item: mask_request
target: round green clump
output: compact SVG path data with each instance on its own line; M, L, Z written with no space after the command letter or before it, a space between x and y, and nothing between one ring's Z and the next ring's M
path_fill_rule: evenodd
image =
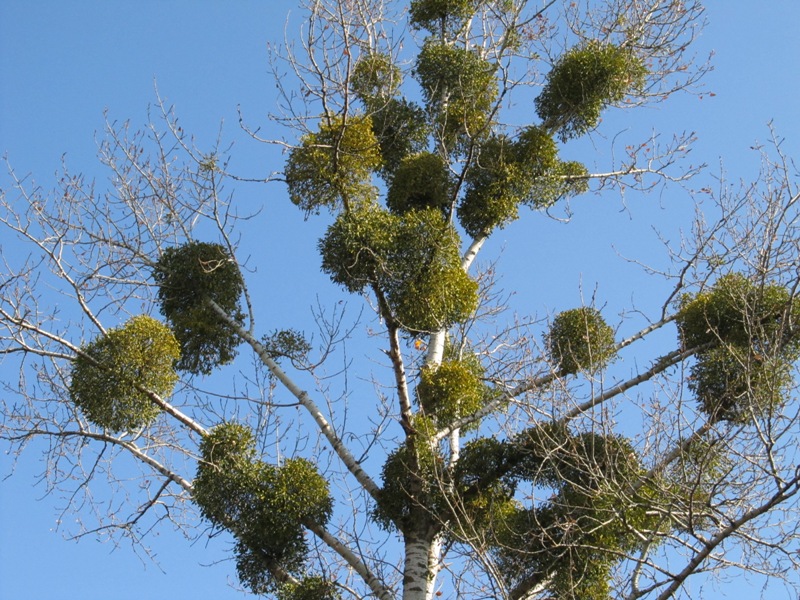
M343 213L334 222L320 241L318 246L322 257L322 271L330 275L332 281L343 286L350 292L357 293L376 283L385 276L389 268L387 263L394 244L394 236L399 225L398 218L374 204L369 203Z
M413 209L435 208L446 214L453 200L453 180L444 161L439 155L428 152L424 152L404 158L395 173L388 191L386 201L388 207L394 214L401 214Z
M478 284L461 268L460 238L452 225L446 221L440 211L433 209L406 212L400 219L388 264L388 275L382 282L389 304L401 326L410 332L431 332L445 329L456 323L466 321L478 306Z
M404 99L392 98L375 109L372 115L373 131L378 141L382 160L379 173L390 182L395 172L405 157L421 152L426 148L430 131L425 112L421 107Z
M319 244L322 260L322 270L330 275L332 280L352 292L359 292L372 284L385 295L388 305L401 327L409 331L436 331L467 319L478 305L477 285L461 267L458 234L437 209L411 210L400 216L392 214L375 205L367 205L340 215Z
M517 160L512 141L505 136L493 136L484 142L480 147L476 163L466 174L466 191L457 209L457 215L461 225L470 236L488 235L494 228L503 226L518 218L518 206L525 194L532 178Z
M416 78L420 84L427 108L435 117L442 140L448 145L455 143L463 136L470 138L478 137L487 131L494 102L498 94L498 85L495 75L495 67L474 51L445 44L430 38L424 45L418 56L415 71Z
M590 306L565 311L555 316L547 336L547 346L551 359L557 367L560 374L567 375L584 371L593 373L604 368L614 357L616 353L613 329L606 323L599 311Z
M319 576L309 576L302 579L296 583L292 583L281 585L277 592L277 600L338 600L342 597L333 583Z
M459 29L475 12L481 0L412 0L409 9L409 21L412 27L419 29L426 29L432 33L438 33L441 29L443 23Z
M730 273L719 278L710 290L696 295L685 295L681 300L676 320L683 347L692 348L722 342L745 346L753 345L761 352L780 350L796 351L798 344L792 337L792 329L791 294L786 288L776 284L757 285L741 273Z
M69 389L70 398L91 423L112 431L131 431L152 423L161 411L160 407L149 397L148 392L167 397L172 391L178 379L175 369L175 362L180 358L180 347L170 329L158 321L147 316L136 316L119 328L113 329L84 347L74 361Z
M416 443L405 443L388 456L382 471L383 487L380 492L377 503L372 512L373 519L386 530L402 529L413 522L415 513L420 510L437 515L445 508L442 480L444 475L444 466L442 458L424 441L418 438Z
M646 70L641 60L628 49L595 41L591 41L568 51L553 67L542 91L535 101L537 112L547 129L558 133L562 141L580 136L597 126L603 109L622 100L631 91L644 86Z
M738 423L747 423L764 416L785 404L792 379L790 363L780 356L762 356L751 348L726 345L701 353L692 369L688 387L694 392L702 411L715 421L728 421Z
M153 268L153 277L158 287L158 298L161 314L166 317L181 347L181 356L176 368L195 374L208 374L217 366L229 363L236 355L236 348L240 342L234 328L219 315L209 304L210 299L238 324L244 321L239 301L244 289L244 283L237 265L225 247L219 244L194 241L175 247L166 249Z
M269 567L276 564L287 571L297 573L303 565L308 550L303 528L310 523L325 527L333 510L327 482L311 463L304 459L290 459L280 466L270 465L257 459L253 434L246 426L236 423L223 423L204 436L200 446L201 457L194 482L194 499L201 510L201 514L213 524L230 530L236 538L237 568L241 581L257 593L263 593L277 584L271 577Z
M299 146L291 150L285 168L285 177L291 201L307 213L317 213L324 207L333 210L342 205L351 206L374 197L376 192L371 182L371 175L381 164L380 149L373 129L371 117L365 116L352 116L346 120L340 117L323 119L318 132L304 135Z
M372 110L377 108L395 96L402 82L402 75L400 69L392 61L390 56L382 53L371 53L360 57L356 64L350 81L352 89L358 98Z
M469 415L480 409L486 396L486 390L482 380L483 370L477 358L473 356L463 360L445 360L441 364L423 367L420 373L420 380L416 390L418 402L426 414L432 417L437 425L444 426L463 416Z
M556 143L542 127L527 127L514 141L504 135L492 136L479 145L476 162L466 173L466 191L458 207L458 218L467 233L472 236L487 235L495 228L501 228L518 218L518 204L523 203L535 208L549 207L561 198L583 192L587 186L586 169L577 163L561 162L558 158Z

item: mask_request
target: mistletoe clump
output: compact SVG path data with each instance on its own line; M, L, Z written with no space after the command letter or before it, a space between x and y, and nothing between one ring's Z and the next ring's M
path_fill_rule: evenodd
M446 360L438 365L429 365L422 368L419 383L416 390L418 402L426 414L431 417L438 426L445 426L459 418L474 413L483 405L487 392L482 380L483 370L477 358L473 355L460 360Z
M440 515L447 505L442 484L442 479L444 472L444 460L425 440L423 434L414 440L407 442L389 455L383 467L382 476L384 484L371 517L385 530L403 529L413 526L415 516L420 510ZM413 424L416 430L433 430L432 423L425 423L425 417L416 417Z
M398 66L393 63L390 55L375 52L360 57L353 71L350 83L354 92L363 103L370 108L375 109L386 103L391 98L395 97L402 82L402 74Z
M629 49L596 41L591 41L569 51L553 66L543 90L536 100L536 108L545 128L558 133L562 141L581 136L595 127L599 121L601 112L610 105L620 102L633 90L643 87L647 68Z
M453 180L444 161L439 155L428 152L424 152L406 157L402 160L393 177L386 199L387 206L394 214L401 214L416 209L436 208L446 214L453 201Z
M441 139L449 146L466 136L471 139L484 133L489 125L492 106L498 95L498 86L495 74L495 67L473 50L448 45L430 37L418 55L415 71L416 78L421 86L426 105L436 121Z
M179 345L169 328L149 316L138 316L131 319L121 327L112 330L83 347L73 365L69 390L70 398L91 423L112 431L131 431L150 424L158 415L161 409L149 396L150 392L162 397L171 394L178 377L175 371L175 364L181 355Z
M319 576L309 576L302 579L295 583L289 583L281 585L278 589L276 595L277 600L340 600L341 596L333 583Z
M412 27L419 29L426 29L432 33L438 33L445 25L452 29L459 29L473 15L480 0L412 0L409 9L409 21Z
M760 352L780 344L795 348L798 344L794 338L791 293L785 287L775 284L757 285L741 273L732 273L720 277L710 290L694 295L686 295L682 298L676 320L683 345L688 349L722 342L739 345L754 345Z
M692 366L689 387L694 392L701 410L713 419L743 423L767 414L785 403L788 389L792 381L791 366L800 355L800 348L794 326L797 310L792 304L790 291L777 284L757 285L742 274L732 273L720 278L709 290L693 296L683 296L676 320L682 344L685 348L697 348L696 363Z
M217 313L209 301L213 302L235 321L241 323L244 319L239 301L244 289L244 283L237 265L225 247L219 244L194 241L164 251L153 269L153 276L158 288L158 298L161 312L169 322L181 348L181 358L177 365L179 369L195 374L208 374L217 366L228 363L235 357L239 339L233 327Z
M580 193L586 189L586 169L578 163L568 163L559 161L555 141L542 127L528 127L514 140L504 135L493 135L479 145L476 163L466 174L466 192L458 207L458 219L470 236L487 235L496 227L501 228L518 217L518 207L522 202L534 208L548 207L563 197Z
M274 575L275 569L297 574L301 572L308 550L303 529L308 526L324 526L331 516L332 504L327 482L310 462L301 458L288 460L281 466L267 464L257 458L254 439L250 429L241 424L229 422L219 425L204 437L200 445L200 459L194 484L194 498L201 510L201 514L214 525L227 529L236 537L237 570L241 581L257 594L275 590L280 585Z
M371 119L366 116L352 116L346 120L340 117L327 118L323 119L317 132L305 135L298 146L290 152L285 169L285 175L291 201L307 213L318 213L321 208L335 209L342 205L352 206L369 199L375 195L375 189L371 183L371 173L380 166L381 158Z
M562 375L576 374L582 371L593 373L604 368L614 358L616 351L613 329L606 323L599 311L589 306L565 311L557 315L552 322L547 338L547 346L551 359Z
M505 519L494 524L495 552L501 572L514 586L524 581L544 585L557 598L607 599L609 590L608 583L611 568L627 553L642 547L645 542L640 532L656 531L659 526L659 515L647 513L648 503L642 501L642 492L649 492L647 486L635 491L633 485L644 473L637 455L629 441L620 436L591 433L573 434L561 423L532 427L506 446L503 456L511 474L519 480L529 481L540 488L551 488L556 491L548 500L528 508L518 506L503 513Z
M375 205L367 205L358 209L341 214L321 241L322 269L330 275L332 280L352 292L359 292L371 285L382 294L392 315L405 330L415 332L435 331L467 319L478 305L477 283L462 269L458 234L437 209L411 210L402 215L394 215Z

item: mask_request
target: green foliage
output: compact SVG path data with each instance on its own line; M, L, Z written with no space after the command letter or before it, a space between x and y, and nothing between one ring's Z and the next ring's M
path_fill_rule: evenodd
M262 343L270 357L277 360L282 357L288 358L292 361L298 363L304 362L308 354L311 350L311 346L302 333L292 329L285 330L277 330L271 334L266 336L262 339Z
M409 9L409 24L416 29L425 29L435 34L440 32L443 27L450 29L460 29L463 25L475 12L481 0L412 0Z
M441 210L446 215L453 200L454 183L444 160L439 156L429 152L423 152L414 155L408 156L402 160L394 175L388 191L386 200L387 206L393 213L400 214L416 209L432 208Z
M613 329L605 321L597 309L589 307L583 307L565 311L557 315L552 322L546 341L551 360L557 365L561 374L576 374L581 371L593 373L604 368L614 357L616 353Z
M595 41L590 41L567 52L554 66L540 95L536 100L536 108L545 128L558 133L562 141L580 136L597 126L603 108L622 101L628 93L644 85L646 70L640 59L631 53L628 49Z
M781 356L766 356L758 354L750 348L726 345L703 352L691 369L690 389L694 392L702 410L713 419L744 423L751 421L756 417L764 416L783 405L792 380L791 363Z
M389 455L382 469L383 486L377 503L372 513L373 520L386 530L402 529L412 524L415 517L421 509L425 514L441 515L447 509L444 492L444 462L422 436L417 436L401 446ZM430 425L424 424L425 418L417 417L412 424L417 431L431 429Z
M296 584L287 584L280 586L276 594L277 600L339 600L341 597L336 588L332 583L318 576L310 576L302 579Z
M285 170L285 176L291 201L307 213L318 213L322 207L334 210L343 204L353 206L374 197L376 192L371 183L371 173L380 166L381 157L371 118L364 116L353 116L346 120L339 117L323 119L318 132L305 135L298 146L290 151Z
M304 525L311 523L324 526L331 516L332 504L327 483L310 462L302 458L290 459L280 466L269 465L257 459L252 433L247 427L236 423L222 423L206 435L200 443L200 459L194 484L194 498L203 516L216 526L227 528L237 539L237 568L241 581L256 593L263 593L275 585L268 569L276 564L288 572L299 572L308 550L303 531Z
M239 301L245 287L239 269L226 249L218 244L193 241L180 246L166 249L153 269L153 277L158 287L158 298L161 314L166 317L180 345L181 357L176 368L195 374L208 374L217 366L230 362L235 356L239 339L232 327L219 316L207 301L212 300L234 320L241 323L244 319Z
M518 217L518 204L525 203L534 208L547 207L563 197L583 192L586 188L585 169L577 163L565 163L558 160L556 144L550 135L541 127L528 127L513 141L503 135L491 136L479 146L476 164L466 173L466 192L458 208L458 218L467 233L472 236L489 233L496 227L502 227Z
M400 225L397 229L392 253L388 261L390 275L381 283L395 316L405 330L415 332L437 331L466 320L478 306L478 285L461 267L460 239L452 225L445 221L440 211L433 209L411 211L400 217Z
M384 178L390 180L401 163L402 159L410 155L424 151L427 146L430 129L426 117L425 111L417 105L404 99L391 98L381 105L373 109L372 117L373 131L378 141L382 160L380 171Z
M422 367L420 374L420 380L416 389L418 401L425 414L431 417L437 426L444 426L463 416L469 415L480 409L486 399L486 389L482 381L483 370L477 358L473 355L461 360L445 360L441 364Z
M786 288L775 284L756 285L742 274L733 273L721 276L711 289L695 296L686 295L682 298L676 320L683 345L687 349L721 342L739 345L754 345L759 352L764 352L779 345L787 345L787 350L797 348L797 342L790 339L793 333L791 306L791 295Z
M504 511L504 522L495 524L495 551L500 569L511 582L539 580L555 598L571 599L575 598L604 599L608 597L608 581L611 569L624 553L635 550L646 542L637 533L658 530L660 517L647 511L652 506L634 486L644 473L631 443L621 436L586 433L574 435L563 424L546 424L531 428L508 445L502 456L513 475L541 487L551 487L556 491L548 500L530 507Z
M415 71L416 77L421 86L426 105L438 125L438 133L446 146L452 146L464 136L470 138L479 137L487 132L494 101L498 94L498 86L495 76L495 67L474 51L445 44L429 37L418 56Z
M387 263L395 245L395 238L400 219L374 204L369 203L342 213L328 229L327 233L319 243L319 248L322 258L322 271L329 274L334 282L341 285L351 292L357 293L387 277L390 268Z
M146 390L162 396L169 396L178 380L174 365L180 356L180 348L172 332L163 324L147 316L138 316L132 318L121 327L109 331L83 347L73 364L69 389L70 398L90 422L112 431L131 431L151 423L160 414L160 409L148 396Z
M434 331L466 319L477 306L477 285L460 266L459 238L453 227L445 221L440 211L435 209L413 210L397 217L373 205L367 205L340 215L320 242L322 270L330 275L332 280L352 292L358 292L373 284L383 293L394 316L407 331Z
M395 96L402 81L402 75L400 70L392 61L390 56L380 53L371 53L361 57L356 64L351 79L351 87L359 99L372 110L379 107Z
M797 311L792 305L790 292L784 287L774 284L757 285L741 274L732 273L719 278L711 289L694 296L686 295L682 298L676 320L682 344L685 348L698 348L697 361L692 367L689 387L695 394L701 410L713 419L745 423L764 415L784 404L792 378L791 364L800 356L800 348L794 326Z

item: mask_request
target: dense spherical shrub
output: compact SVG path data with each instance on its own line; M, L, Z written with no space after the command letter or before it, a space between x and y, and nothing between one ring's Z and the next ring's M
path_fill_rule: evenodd
M319 246L322 257L322 268L333 280L352 292L362 291L367 286L374 285L384 294L393 315L404 329L417 332L436 331L467 319L477 305L477 283L462 269L458 234L437 209L411 210L402 215L394 215L374 205L367 205L359 209L343 213L329 229Z
M437 33L441 30L442 22L453 27L458 27L474 14L481 0L412 0L409 9L409 21L412 27L419 29L426 29L433 33Z
M558 133L562 141L579 136L596 127L603 109L622 100L631 91L643 86L646 70L641 61L626 48L595 41L591 41L570 50L556 62L548 76L545 86L535 102L537 111L545 128Z
M291 150L285 166L285 177L291 201L307 213L317 213L322 208L335 209L344 204L351 206L374 197L376 192L371 182L372 172L380 166L381 158L371 119L367 116L352 116L345 121L340 117L323 119L317 132L307 134L302 138L299 146Z
M422 367L420 380L416 389L418 402L426 414L432 418L437 425L445 426L460 417L472 414L481 407L486 397L486 389L482 381L483 371L477 357L471 356L463 360L445 360L441 364Z
M386 197L387 206L393 213L400 214L416 209L436 208L446 214L453 201L453 181L446 164L440 156L428 152L424 152L409 156L402 160L394 175Z
M396 95L398 89L402 82L402 75L400 70L392 61L390 56L382 53L370 53L359 58L353 71L350 83L353 90L359 99L372 110L376 109Z
M415 71L416 78L421 86L426 105L436 120L439 135L448 146L458 142L461 137L474 138L485 134L488 128L491 110L498 94L498 86L495 74L495 67L476 52L468 49L452 46L430 39L424 45L418 56Z
M201 510L201 514L213 524L230 530L236 538L237 569L241 581L256 593L264 593L276 587L268 567L273 563L292 573L300 573L308 550L303 530L308 523L324 527L331 515L332 503L327 482L310 462L301 458L287 460L280 466L267 464L257 458L252 432L244 425L229 422L221 424L205 435L200 445L200 458L194 483L194 499Z
M174 366L180 355L179 345L169 328L149 316L139 316L131 319L120 328L112 329L85 346L75 360L73 365L69 390L70 398L90 422L112 431L130 431L149 424L157 417L161 409L148 397L147 390L164 397L170 395L178 379Z
M603 368L612 360L616 353L613 329L605 321L597 309L589 307L583 307L562 312L554 318L547 336L547 346L552 360L561 374L576 374L582 371L593 373Z
M244 318L241 310L240 299L244 289L244 283L237 265L225 247L219 244L194 241L175 247L166 249L153 268L153 276L158 288L158 299L161 313L166 317L181 347L181 358L177 365L179 369L195 374L208 374L217 366L230 362L236 356L236 348L240 341L233 327L221 317L209 304L209 300L217 304L234 321L241 323Z

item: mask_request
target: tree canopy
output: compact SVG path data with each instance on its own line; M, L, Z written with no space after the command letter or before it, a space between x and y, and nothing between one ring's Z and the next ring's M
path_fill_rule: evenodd
M283 189L305 219L322 223L316 263L295 268L319 270L330 280L312 317L314 333L276 321L252 293L262 259L245 240L245 224L263 217L223 191L243 182L218 146L202 153L163 104L161 129L144 138L111 123L100 151L115 190L94 195L80 178L63 178L63 189L47 198L21 181L1 194L0 226L28 251L22 259L1 245L0 353L20 359L21 384L13 400L4 399L0 436L14 453L43 438L53 487L91 499L101 473L89 467L98 457L139 468L143 495L129 520L110 529L131 536L150 527L156 505L194 536L226 531L240 584L252 593L287 600L363 598L430 600L436 596L544 600L691 597L685 584L695 574L736 569L780 578L797 566L799 472L796 464L799 265L795 175L779 148L765 156L761 181L739 193L726 187L675 248L667 246L668 266L647 271L661 280L662 299L615 315L604 306L601 289L575 306L550 307L546 314L510 314L497 278L503 261L487 255L487 241L507 227L531 228L580 195L686 185L698 170L684 161L691 135L667 143L630 145L624 163L598 169L580 140L609 145L602 118L613 110L633 110L692 90L709 66L696 60L690 47L704 20L700 2L619 0L573 2L510 0L308 1L304 43L275 50L272 63L281 101L283 170L258 182ZM557 261L569 248L544 247L532 263ZM290 280L270 280L290 304L296 301ZM127 480L107 470L112 487L124 498ZM69 300L54 307L41 281ZM340 310L341 300L361 308L357 319ZM63 465L74 465L80 481L64 476Z

